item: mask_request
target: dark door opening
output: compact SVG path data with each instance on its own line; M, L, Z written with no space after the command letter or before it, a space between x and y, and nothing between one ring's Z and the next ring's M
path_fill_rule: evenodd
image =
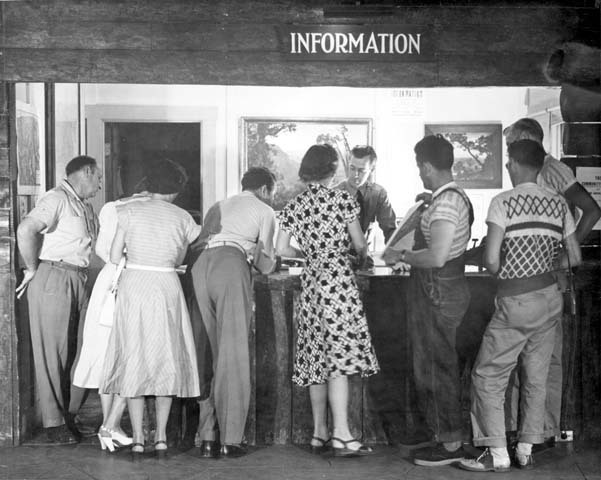
M137 186L146 174L149 164L161 158L167 158L180 164L188 172L189 179L186 189L178 197L174 203L192 214L196 221L200 222L202 209L201 180L201 149L200 140L201 123L105 122L106 188L106 200L110 201L135 193Z

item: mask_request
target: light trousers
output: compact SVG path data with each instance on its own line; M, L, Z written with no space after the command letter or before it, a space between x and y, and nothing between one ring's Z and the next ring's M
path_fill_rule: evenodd
M504 403L509 378L519 359L521 363L520 406L520 422L517 441L535 444L544 442L544 428L546 385L551 357L555 344L555 333L562 314L563 300L557 284L519 295L496 298L496 310L484 334L481 346L472 373L472 395L471 418L475 446L506 447Z

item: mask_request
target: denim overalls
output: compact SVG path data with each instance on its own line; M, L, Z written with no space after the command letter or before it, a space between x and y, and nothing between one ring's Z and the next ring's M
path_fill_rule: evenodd
M412 340L413 356L413 367L418 399L428 426L437 442L454 442L462 439L462 414L460 401L461 387L456 348L456 330L468 308L470 300L470 293L464 273L465 261L463 253L461 256L450 260L441 268L411 268L409 291L409 326ZM413 251L428 248L420 223L416 229ZM453 188L444 191L454 191L461 195L468 205L470 213L470 227L473 221L473 210L469 200L465 194Z

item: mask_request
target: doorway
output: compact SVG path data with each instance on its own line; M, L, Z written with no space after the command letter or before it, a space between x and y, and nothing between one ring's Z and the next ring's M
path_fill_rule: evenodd
M144 122L105 122L105 157L106 199L110 201L136 193L142 186L149 166L162 158L167 158L178 163L186 170L189 180L185 189L176 199L174 203L187 211L200 223L202 208L202 200L200 180L201 176L201 167L200 163L201 153L201 123Z

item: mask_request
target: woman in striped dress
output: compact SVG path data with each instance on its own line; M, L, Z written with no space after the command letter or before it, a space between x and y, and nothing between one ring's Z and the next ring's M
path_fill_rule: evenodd
M111 262L118 263L125 247L127 254L127 265L120 279L115 310L115 318L103 369L102 393L115 393L127 398L133 433L132 453L141 453L145 450L142 426L145 395L156 395L156 417L155 452L163 452L167 449L166 426L173 396L182 397L198 397L200 393L195 349L187 306L175 267L181 264L188 246L200 234L200 228L188 213L172 203L185 186L187 178L182 168L173 162L164 159L149 177L148 190L153 193L148 201L130 203L118 207L118 227L111 249ZM113 428L110 414L106 428Z

